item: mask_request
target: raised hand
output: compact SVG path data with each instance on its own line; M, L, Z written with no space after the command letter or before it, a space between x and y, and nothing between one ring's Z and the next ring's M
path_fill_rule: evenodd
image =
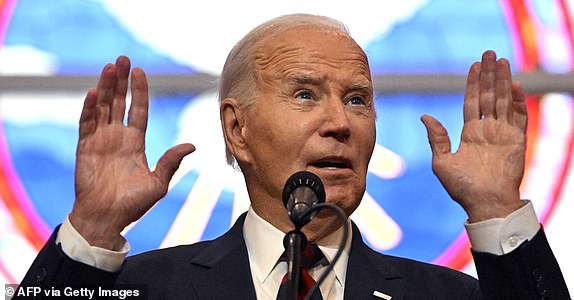
M79 138L76 156L75 184L76 198L73 209L69 217L71 222L78 232L93 246L117 250L123 243L120 233L128 224L137 220L167 193L169 182L184 157L196 149L192 144L180 144L170 149L160 158L154 171L149 170L145 153L145 137L148 113L148 86L146 76L142 69L136 68L131 73L131 90L132 100L128 115L127 127L123 122L124 118L130 69L130 60L126 57L121 55L114 64L108 64L103 69L96 88L89 89L84 104L80 119Z
M523 176L526 146L526 135L527 115L525 97L519 85L513 84L508 61L504 59L496 60L496 54L492 51L486 51L482 57L482 62L473 63L468 75L464 103L464 124L459 148L455 153L451 153L451 143L446 130L438 121L429 115L425 115L421 118L426 127L432 152L432 166L433 170L450 196L462 206L469 216L470 223L487 219L506 216L523 205L519 193L519 187Z

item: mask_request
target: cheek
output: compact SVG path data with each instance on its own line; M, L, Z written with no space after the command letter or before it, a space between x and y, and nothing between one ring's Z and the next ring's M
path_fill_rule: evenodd
M366 122L358 125L362 126L356 128L362 128L356 132L359 143L359 149L361 156L368 160L370 160L374 147L376 143L376 129L375 122L374 121L370 122Z
M294 112L284 111L283 113L276 115L273 119L269 120L269 125L265 130L265 137L269 143L275 146L279 152L284 152L295 151L297 154L297 148L302 147L309 140L317 125L315 124L313 119L309 118L305 115Z
M370 159L374 149L374 147L376 144L376 128L374 124L373 124L371 129L370 134L366 143L367 145L366 149L368 149L368 155L370 161Z
M288 162L290 157L296 152L296 147L300 129L296 126L290 125L296 123L291 120L286 120L284 116L277 116L269 113L263 116L259 115L250 116L252 121L248 124L245 137L247 144L255 162L267 165L271 164L276 165L280 165L284 162Z

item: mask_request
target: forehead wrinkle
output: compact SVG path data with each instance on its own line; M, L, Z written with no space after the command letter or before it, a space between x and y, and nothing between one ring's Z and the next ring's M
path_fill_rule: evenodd
M281 64L284 60L297 57L303 53L302 49L292 46L285 45L283 46L275 47L272 52L268 53L264 50L258 51L256 53L254 61L255 69L258 71L265 71Z
M322 79L327 79L329 74L325 74L313 75L317 72L314 65L323 65L335 70L332 74L334 77L354 75L363 75L370 83L370 71L368 66L364 61L359 58L336 58L330 57L326 59L323 56L309 55L302 56L295 52L291 52L287 55L283 55L279 57L268 58L260 63L256 63L256 71L259 78L280 79L284 79L288 81L304 83L316 83Z
M344 77L360 75L365 76L366 82L370 83L371 76L367 58L364 52L349 36L338 32L328 32L328 36L334 34L338 36L343 36L346 40L336 40L333 49L347 48L342 51L331 50L331 47L319 48L308 47L306 40L298 37L292 38L274 36L260 42L260 46L256 49L254 60L254 72L257 78L263 82L267 82L270 80L285 80L294 73L303 73L307 72L311 74L316 72L315 65L322 65L336 70L323 76L333 76L336 78L330 78L335 80L339 77ZM344 45L338 48L338 44Z

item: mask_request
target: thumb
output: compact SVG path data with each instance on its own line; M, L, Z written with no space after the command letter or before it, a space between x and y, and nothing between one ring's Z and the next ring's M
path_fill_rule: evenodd
M191 153L195 151L195 146L191 144L188 143L175 146L166 151L159 160L157 164L154 172L161 182L167 185L180 165L180 164L184 157Z
M429 142L432 152L433 158L437 158L445 154L451 154L451 144L450 139L446 130L442 124L437 120L433 117L425 114L420 118L426 128Z

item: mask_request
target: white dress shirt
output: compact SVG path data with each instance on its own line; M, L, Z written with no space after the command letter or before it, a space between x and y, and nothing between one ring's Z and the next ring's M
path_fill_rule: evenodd
M250 206L245 220L243 231L249 258L257 299L268 299L275 300L282 280L287 271L287 263L283 262L277 263L282 253L284 252L283 241L285 234L257 215ZM320 287L321 293L324 299L343 299L344 287L346 275L346 268L349 256L350 247L352 238L350 234L343 252L334 267L334 273L331 272ZM317 244L329 262L332 262L340 244L344 229L340 228L338 230L318 241ZM326 266L318 266L308 272L316 281L326 269Z
M243 230L249 257L249 261L256 293L258 299L275 299L281 281L286 272L286 262L276 264L283 251L283 233L261 218L250 208L247 214ZM465 226L473 249L479 252L486 252L498 255L509 253L518 247L521 243L534 237L540 227L534 211L533 205L528 201L526 205L504 218L497 218L471 224L467 222ZM121 266L129 250L129 243L126 241L121 251L114 251L92 246L78 233L67 217L57 233L56 243L61 245L64 252L72 259L110 272L117 271ZM329 275L320 289L324 299L343 299L347 265L349 256L350 242L350 236L343 254L334 268L334 274ZM331 261L335 255L342 233L342 228L322 239L318 243L326 258ZM310 272L311 276L316 279L326 267L320 266Z

